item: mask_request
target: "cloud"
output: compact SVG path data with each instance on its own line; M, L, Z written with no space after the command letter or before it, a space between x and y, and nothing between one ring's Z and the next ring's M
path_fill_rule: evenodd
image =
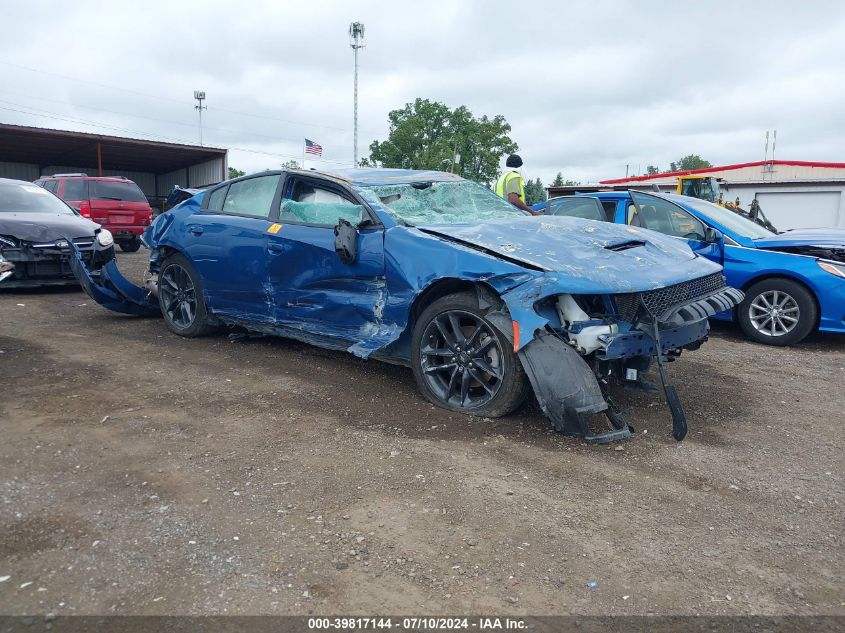
M352 161L352 57L346 30L353 19L366 24L366 48L361 51L359 153L387 134L387 113L418 96L466 106L476 114L505 115L525 161L525 174L549 182L557 171L582 182L614 177L654 164L663 167L684 154L697 153L717 164L762 159L764 130L778 128L780 158L841 161L845 135L841 112L845 86L845 5L835 2L720 2L702 3L601 1L586 3L528 2L376 2L246 3L241 5L192 2L166 3L47 3L36 14L20 3L5 8L0 44L0 121L194 142L198 135L193 89L204 89L208 95L203 134L206 144L231 147L230 164L251 172L301 155L303 136L323 144L327 166Z

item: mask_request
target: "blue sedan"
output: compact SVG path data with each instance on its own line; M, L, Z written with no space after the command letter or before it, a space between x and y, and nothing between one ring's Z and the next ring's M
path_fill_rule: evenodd
M707 338L709 315L735 306L743 293L726 286L720 265L695 256L686 244L654 232L571 218L537 218L518 210L485 187L442 172L373 169L326 173L310 171L265 172L219 184L159 216L144 234L143 241L151 251L147 288L134 287L117 269L109 236L97 235L97 265L89 267L81 257L74 260L76 277L94 300L120 313L160 315L175 334L194 338L222 327L239 327L410 366L422 394L440 407L475 415L502 416L516 409L532 389L557 430L598 442L627 437L630 430L608 398L606 384L611 379L633 387L655 358L672 413L674 438L683 439L688 425L663 363L697 347ZM602 434L593 425L595 415L608 430Z
M734 310L716 315L718 319L737 321L746 335L757 342L773 345L791 345L799 342L816 329L823 332L845 333L845 230L831 228L799 229L777 234L720 206L698 199L680 195L635 191L622 192L605 192L557 198L535 206L550 215L587 218L646 228L686 241L695 252L723 266L728 284L745 291L745 300Z

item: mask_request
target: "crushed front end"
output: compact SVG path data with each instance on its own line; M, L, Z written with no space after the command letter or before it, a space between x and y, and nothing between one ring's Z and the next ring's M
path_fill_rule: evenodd
M519 350L519 355L542 408L558 432L585 438L589 442L604 443L631 436L631 429L610 398L609 388L612 381L627 387L648 388L641 376L655 359L673 421L673 436L680 441L687 433L686 419L679 399L666 371L666 363L674 360L686 349L696 349L706 340L709 330L708 316L731 309L744 299L742 292L726 286L723 274L718 272L700 278L648 291L609 295L553 294L535 303L535 311L547 321L546 327L535 332L534 339ZM596 432L590 424L596 414L604 414L609 428L606 432Z

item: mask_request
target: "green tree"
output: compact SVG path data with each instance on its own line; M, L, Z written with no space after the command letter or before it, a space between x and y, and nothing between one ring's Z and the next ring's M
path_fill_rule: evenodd
M499 166L502 156L517 151L518 145L508 136L511 128L502 115L475 117L464 105L452 110L444 103L418 98L412 103L407 103L403 108L391 111L388 116L390 126L388 140L371 142L369 158L361 161L361 166L377 166L399 168L450 170L466 178L489 185L499 176ZM456 153L461 156L459 162L452 164Z
M237 169L230 166L228 169L228 178L231 179L240 177L246 175L246 172Z
M649 175L654 175L656 174L661 173L660 168L656 166L652 165L648 165L646 170L646 174Z
M562 172L558 172L556 176L550 185L552 187L572 186L581 184L581 182L563 178Z
M545 189L539 176L535 181L528 180L525 184L524 187L525 200L526 204L531 205L545 201L547 198Z
M284 169L296 169L300 168L300 167L299 163L295 160L289 160L283 163L282 162L281 168Z
M670 162L670 171L681 171L698 169L712 167L712 164L708 161L695 154L690 154L680 159L676 162Z

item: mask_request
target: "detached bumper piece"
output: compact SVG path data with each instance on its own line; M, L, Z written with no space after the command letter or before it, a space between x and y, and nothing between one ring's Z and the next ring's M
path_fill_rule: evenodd
M631 430L618 413L608 402L593 370L570 345L547 330L541 333L529 344L519 351L520 358L542 409L551 422L556 431L569 435L581 437L588 442L602 444L628 438L631 434ZM594 415L604 413L610 429L604 433L594 433L589 426Z
M114 257L114 251L112 246L104 248L95 245L95 260L103 263L93 272L89 269L80 250L74 247L74 255L70 260L70 266L76 279L83 289L94 301L115 312L139 316L160 316L161 312L157 298L148 290L135 285L125 278L118 269Z

